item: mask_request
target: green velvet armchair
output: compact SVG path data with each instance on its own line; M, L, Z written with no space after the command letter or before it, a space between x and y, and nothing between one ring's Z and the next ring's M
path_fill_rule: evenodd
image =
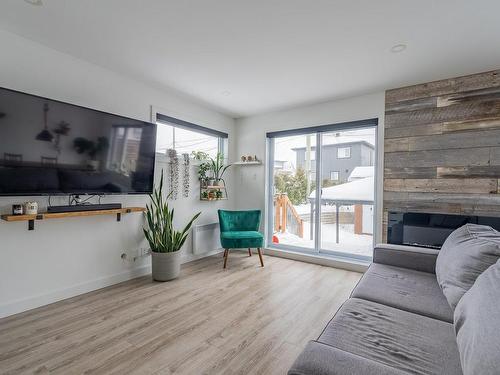
M226 268L229 253L229 249L247 248L249 256L252 256L251 248L257 248L261 266L264 267L262 255L262 250L264 239L262 234L258 232L260 224L261 214L261 210L236 211L218 210L220 229L220 236L221 244L224 249L224 263L223 268Z

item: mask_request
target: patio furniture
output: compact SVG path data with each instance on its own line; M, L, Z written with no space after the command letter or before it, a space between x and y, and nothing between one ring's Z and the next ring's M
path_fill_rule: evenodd
M218 210L220 229L220 236L221 244L224 249L224 261L223 268L226 268L230 249L234 249L247 248L251 257L251 248L257 248L261 266L264 267L262 254L263 236L258 230L260 225L261 214L261 210L234 211L222 210Z

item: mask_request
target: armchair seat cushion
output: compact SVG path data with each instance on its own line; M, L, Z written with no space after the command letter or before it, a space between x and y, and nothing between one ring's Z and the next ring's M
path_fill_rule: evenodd
M223 248L255 248L262 247L264 238L260 232L256 231L228 231L226 232L221 232L221 243Z

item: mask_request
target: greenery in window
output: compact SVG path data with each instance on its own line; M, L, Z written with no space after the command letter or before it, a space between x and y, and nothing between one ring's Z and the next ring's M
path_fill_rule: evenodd
M283 173L277 173L274 178L274 185L278 194L286 194L293 205L298 205L307 203L308 195L315 190L316 184L313 180L310 185L310 192L307 192L307 177L304 168L298 168L295 174ZM336 185L340 182L336 181L332 181L328 179L324 179L322 182L322 187L328 187Z

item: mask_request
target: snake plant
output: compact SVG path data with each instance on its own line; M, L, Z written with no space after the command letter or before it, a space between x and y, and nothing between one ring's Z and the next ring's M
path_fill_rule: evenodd
M162 172L159 187L155 188L153 192L150 196L151 200L151 204L146 204L146 215L147 227L143 228L144 234L150 246L152 252L166 253L180 250L186 240L193 222L200 216L201 212L196 214L181 231L175 230L173 225L174 217L174 208L170 209L167 201L172 193L168 194L166 198L163 197L163 169Z

